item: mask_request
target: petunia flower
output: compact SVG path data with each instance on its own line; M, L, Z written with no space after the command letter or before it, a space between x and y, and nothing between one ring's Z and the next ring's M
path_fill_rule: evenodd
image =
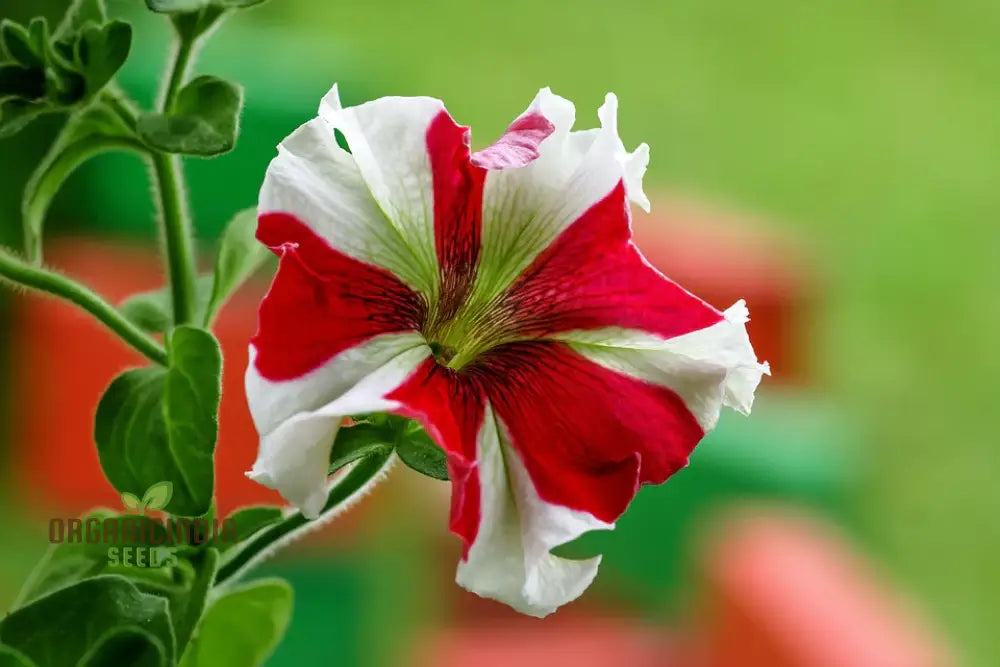
M649 211L641 183L648 161L647 145L627 153L617 132L617 99L610 93L598 113L600 128L573 132L575 106L545 88L494 144L473 154L468 127L458 126L438 99L390 97L343 109L335 86L320 104L319 115L286 137L267 171L260 195L257 238L281 257L277 275L261 306L246 381L249 404L261 438L258 460L248 474L315 518L325 502L330 448L345 416L386 411L417 420L446 453L452 489L450 528L465 542L456 580L472 592L505 602L523 613L542 616L580 595L595 577L600 559L568 560L550 551L592 529L611 529L642 484L660 484L684 465L725 405L747 414L766 364L758 363L745 330L748 313L742 301L722 313L678 286L649 265L631 241L629 200Z

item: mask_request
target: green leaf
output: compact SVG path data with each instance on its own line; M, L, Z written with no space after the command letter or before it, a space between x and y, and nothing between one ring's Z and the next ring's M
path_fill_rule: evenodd
M3 44L4 49L10 58L17 63L26 67L34 69L44 68L45 62L43 48L36 45L28 30L24 26L5 18L0 24L0 40Z
M0 139L12 136L21 130L37 117L51 110L47 105L43 104L26 102L19 100L10 100L0 103Z
M86 23L91 22L98 24L104 24L108 18L103 0L74 0L67 9L62 20L53 33L53 39L59 41L77 33Z
M198 76L181 89L171 110L167 113L145 113L139 116L137 130L140 137L150 147L163 152L207 157L227 152L234 147L238 131L238 122L243 100L242 87L214 76Z
M143 507L147 510L164 510L173 495L173 483L168 481L164 481L153 485L147 490L142 500Z
M23 605L41 596L87 578L106 572L112 566L109 557L109 546L136 546L161 545L167 543L166 531L161 524L148 517L128 514L124 515L105 509L91 511L81 518L81 527L86 531L83 535L93 534L94 538L80 542L66 539L52 544L24 584L18 596L15 608ZM110 532L114 534L114 538L104 538Z
M416 471L432 478L445 481L449 479L446 454L418 424L414 422L408 426L404 437L397 442L396 453L405 464Z
M255 238L257 219L256 208L248 208L236 214L228 224L222 237L215 262L214 277L212 292L204 313L204 326L209 327L228 297L268 259L271 255L267 248Z
M131 47L132 33L131 26L123 21L114 20L103 25L87 24L81 30L75 44L75 61L83 75L86 87L86 97L92 97L108 83L126 61Z
M137 326L150 333L164 333L172 327L172 298L169 288L165 287L153 291L138 293L129 297L118 306L120 312ZM196 279L195 305L196 319L203 320L210 300L212 296L214 277L208 273Z
M232 8L246 8L263 2L265 0L146 0L147 7L154 12L163 13L180 13L193 12L207 7Z
M35 663L22 653L11 647L0 644L0 667L38 667Z
M208 594L214 582L219 560L219 552L212 547L190 553L173 568L171 581L150 579L135 582L139 589L162 597L168 600L169 610L176 639L177 652L182 653L205 609Z
M123 665L132 664L131 661L145 653L150 639L147 633L143 630L135 628L116 628L100 636L86 653L76 664L76 667L107 667L113 665Z
M218 598L209 606L180 662L180 667L253 667L261 665L271 654L285 633L292 612L292 590L285 581L274 579L265 579L234 589Z
M14 63L0 64L0 100L16 98L26 101L41 99L45 94L45 80L44 73L37 69Z
M84 665L97 665L95 654L105 658L114 655L117 662L104 664L128 665L136 667L166 667L175 663L175 642L166 599L144 593L122 576L104 575L81 581L40 598L8 615L0 625L0 644L14 649L41 667L61 667L78 664L82 656ZM131 635L127 642L117 636L123 633Z
M232 521L235 526L235 533L240 543L235 544L226 542L218 545L220 553L224 553L238 544L243 542L265 528L281 521L284 515L281 508L272 506L255 506L238 509L225 518L225 522Z
M220 397L221 355L217 341L209 332L189 326L180 326L171 333L168 346L170 364L168 368L144 368L127 371L118 376L107 389L97 408L95 438L102 467L111 484L120 492L128 492L138 495L154 484L163 481L173 482L174 493L167 509L174 514L185 516L201 516L209 510L212 501L214 481L213 457L218 429L217 413Z

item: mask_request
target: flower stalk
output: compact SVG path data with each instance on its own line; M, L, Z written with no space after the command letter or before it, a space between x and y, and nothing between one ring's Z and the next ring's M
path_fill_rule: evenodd
M313 520L308 519L299 511L293 511L281 521L262 530L239 546L232 557L222 563L216 578L216 585L231 584L279 549L303 535L324 525L352 507L391 468L393 455L391 451L371 455L359 461L332 487L319 517Z

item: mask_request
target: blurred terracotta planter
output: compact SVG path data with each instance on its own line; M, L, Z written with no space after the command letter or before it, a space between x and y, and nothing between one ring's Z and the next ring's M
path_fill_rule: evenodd
M803 329L810 308L815 302L815 277L809 269L808 253L796 240L783 236L753 217L721 212L706 205L681 198L662 196L653 198L651 215L637 211L633 221L635 242L652 264L672 279L718 308L725 309L741 298L746 300L751 316L748 331L758 357L770 363L773 375L764 382L764 388L776 384L801 384L808 381L808 355L803 343L808 335Z

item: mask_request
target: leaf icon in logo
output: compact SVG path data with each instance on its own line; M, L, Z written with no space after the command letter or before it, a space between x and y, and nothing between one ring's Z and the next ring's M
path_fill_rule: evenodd
M131 493L127 492L123 492L121 495L121 500L124 507L130 511L138 511L140 508L140 501L138 497Z
M173 484L169 481L163 481L153 485L145 492L142 502L144 509L149 510L163 510L169 502L173 493Z

